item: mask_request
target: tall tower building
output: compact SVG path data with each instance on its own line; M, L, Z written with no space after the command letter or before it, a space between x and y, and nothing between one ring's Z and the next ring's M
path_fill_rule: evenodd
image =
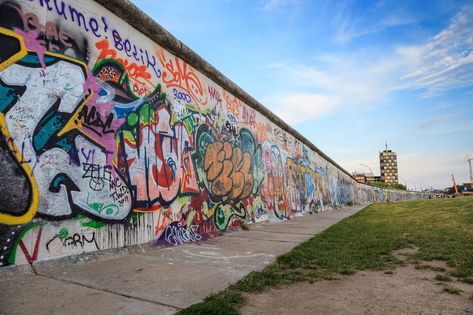
M379 153L381 181L390 184L397 184L398 182L397 156L395 152L387 149L387 143L386 145L386 149Z

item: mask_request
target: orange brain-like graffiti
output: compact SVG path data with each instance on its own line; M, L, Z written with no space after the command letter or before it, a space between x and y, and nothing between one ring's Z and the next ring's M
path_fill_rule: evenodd
M223 142L218 141L208 145L206 151L204 161L204 169L206 173L210 192L219 197L226 196L231 199L242 199L248 197L252 191L254 178L251 173L252 163L252 158L250 153L244 152L238 147L232 147L231 143L227 141Z

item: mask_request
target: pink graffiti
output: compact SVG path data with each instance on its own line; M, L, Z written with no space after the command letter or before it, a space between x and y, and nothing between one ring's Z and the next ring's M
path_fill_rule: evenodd
M16 28L13 28L15 32L23 37L24 43L27 50L34 51L37 55L43 70L47 67L46 66L44 62L44 55L46 51L46 48L37 40L38 36L38 32L36 31L24 31L20 29ZM44 70L43 73L44 75Z
M129 138L125 139L124 150L127 158L126 162L132 185L136 186L137 200L148 202L148 208L156 201L167 203L175 199L179 193L199 193L195 169L191 155L193 144L185 125L178 123L171 127L170 121L171 115L166 107L162 106L155 111L156 120L148 123L143 123L138 127L140 135L138 144Z

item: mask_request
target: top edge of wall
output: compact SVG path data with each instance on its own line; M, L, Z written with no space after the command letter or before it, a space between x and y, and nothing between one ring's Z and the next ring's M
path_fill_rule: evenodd
M164 28L136 6L130 0L94 0L138 30L164 48L165 48L204 74L210 77L211 79L241 100L262 114L285 131L291 134L301 142L309 147L346 174L354 180L353 176L329 157L301 134L247 93L191 49L179 40Z

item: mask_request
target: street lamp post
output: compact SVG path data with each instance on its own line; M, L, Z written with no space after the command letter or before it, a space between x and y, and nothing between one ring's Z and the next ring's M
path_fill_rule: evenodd
M417 187L415 183L416 182L414 182L410 180L408 181L411 182L414 186L414 190L417 191Z
M420 191L422 191L423 190L422 183L419 182L415 182L420 185Z
M399 176L404 182L405 185L407 190L408 190L408 187L407 182L404 177L400 176Z
M374 174L372 170L369 166L363 164L359 164L362 166L367 167L370 171L373 176Z

